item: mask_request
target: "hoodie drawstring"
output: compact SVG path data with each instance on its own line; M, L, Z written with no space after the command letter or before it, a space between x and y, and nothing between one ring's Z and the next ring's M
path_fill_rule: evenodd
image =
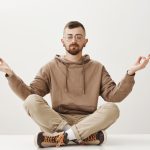
M66 84L65 87L65 92L68 92L68 70L69 66L70 65L66 64L66 77L65 81L66 79L65 84Z
M83 94L85 94L85 72L84 61L83 63L83 69L82 67L83 71Z

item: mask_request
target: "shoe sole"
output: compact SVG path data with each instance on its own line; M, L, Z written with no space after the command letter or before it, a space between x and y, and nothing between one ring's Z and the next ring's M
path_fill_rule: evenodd
M104 140L102 144L105 144L107 140L107 132L104 130L102 130L104 136Z
M37 141L38 133L37 133L34 138L34 145L38 148L40 148L37 143Z

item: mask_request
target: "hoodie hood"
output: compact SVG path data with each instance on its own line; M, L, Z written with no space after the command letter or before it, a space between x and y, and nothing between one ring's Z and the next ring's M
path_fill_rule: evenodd
M83 56L82 55L82 59L80 61L76 62L72 62L66 59L65 59L64 55L57 55L56 54L55 59L57 59L63 63L66 64L75 64L82 65L90 61L90 56L86 54Z
M65 81L66 79L65 84L65 91L68 92L69 91L68 88L68 81L69 73L68 68L69 70L70 65L78 65L76 66L80 65L81 68L82 66L82 80L83 78L82 83L82 93L85 94L85 86L86 88L85 81L85 64L89 62L90 60L90 56L86 54L85 54L80 61L76 62L72 62L68 60L67 61L63 55L56 55L55 58L56 59L60 62L64 64L66 69L66 76Z

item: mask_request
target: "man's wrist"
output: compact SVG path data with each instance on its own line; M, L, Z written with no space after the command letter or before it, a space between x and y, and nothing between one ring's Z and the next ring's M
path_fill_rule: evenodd
M131 76L134 76L135 75L135 71L131 70L127 70L127 74Z

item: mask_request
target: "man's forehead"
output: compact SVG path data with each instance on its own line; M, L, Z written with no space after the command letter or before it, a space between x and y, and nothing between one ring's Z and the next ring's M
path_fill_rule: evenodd
M83 29L80 27L76 27L78 28L71 28L73 29L66 28L64 31L65 34L74 34L72 35L76 34L79 34L84 35L85 34Z

